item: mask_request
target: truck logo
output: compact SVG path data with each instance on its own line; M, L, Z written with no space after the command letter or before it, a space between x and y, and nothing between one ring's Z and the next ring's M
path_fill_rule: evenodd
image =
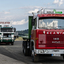
M64 34L64 32L46 32L46 34Z
M52 41L52 43L59 43L61 42L57 40L59 40L59 38L54 38L52 39L56 41Z
M53 40L59 40L59 38L53 38Z

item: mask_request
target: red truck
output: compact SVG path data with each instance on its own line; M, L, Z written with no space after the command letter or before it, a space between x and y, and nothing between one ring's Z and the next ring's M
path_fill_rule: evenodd
M38 11L37 15L29 16L29 36L30 37L26 38L23 39L27 39L27 41L23 41L23 52L25 56L31 55L32 56L32 60L34 61L38 61L39 57L42 56L40 57L47 56L63 56L64 59L64 15L62 10L60 11L59 9L58 11L54 9L52 11L48 10L48 12L45 8L45 10L41 9L42 10Z

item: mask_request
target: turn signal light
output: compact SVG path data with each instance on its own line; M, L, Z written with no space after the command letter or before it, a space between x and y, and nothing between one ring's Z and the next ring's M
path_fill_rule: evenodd
M38 38L35 38L35 40L38 40Z
M45 31L42 32L45 34Z

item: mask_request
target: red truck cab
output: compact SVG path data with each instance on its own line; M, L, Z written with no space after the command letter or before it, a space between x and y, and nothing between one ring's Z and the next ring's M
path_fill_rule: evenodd
M45 53L45 55L49 54L47 55L51 54L51 56L63 56L64 59L64 14L57 14L59 13L55 14L56 13L52 14L47 14L49 13L45 14L36 14L38 15L33 17L35 18L33 18L35 23L32 29L31 34L31 42L33 42L33 47L32 54L34 58L34 61L36 56L34 55L42 55L40 54L44 55Z
M34 61L38 61L40 56L43 58L43 56L63 56L64 59L64 15L62 10L58 10L52 9L54 10L48 9L49 10L44 9L40 9L42 10L38 11L37 15L33 14L33 16L29 16L29 38L23 38L27 40L28 41L23 41L23 45L22 43L23 47L23 52L25 56L31 55L32 56L32 60Z

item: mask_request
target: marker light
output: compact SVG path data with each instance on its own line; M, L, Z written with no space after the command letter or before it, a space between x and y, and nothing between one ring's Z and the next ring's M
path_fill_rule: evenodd
M45 34L45 31L42 32Z
M38 38L35 38L35 40L38 40Z

